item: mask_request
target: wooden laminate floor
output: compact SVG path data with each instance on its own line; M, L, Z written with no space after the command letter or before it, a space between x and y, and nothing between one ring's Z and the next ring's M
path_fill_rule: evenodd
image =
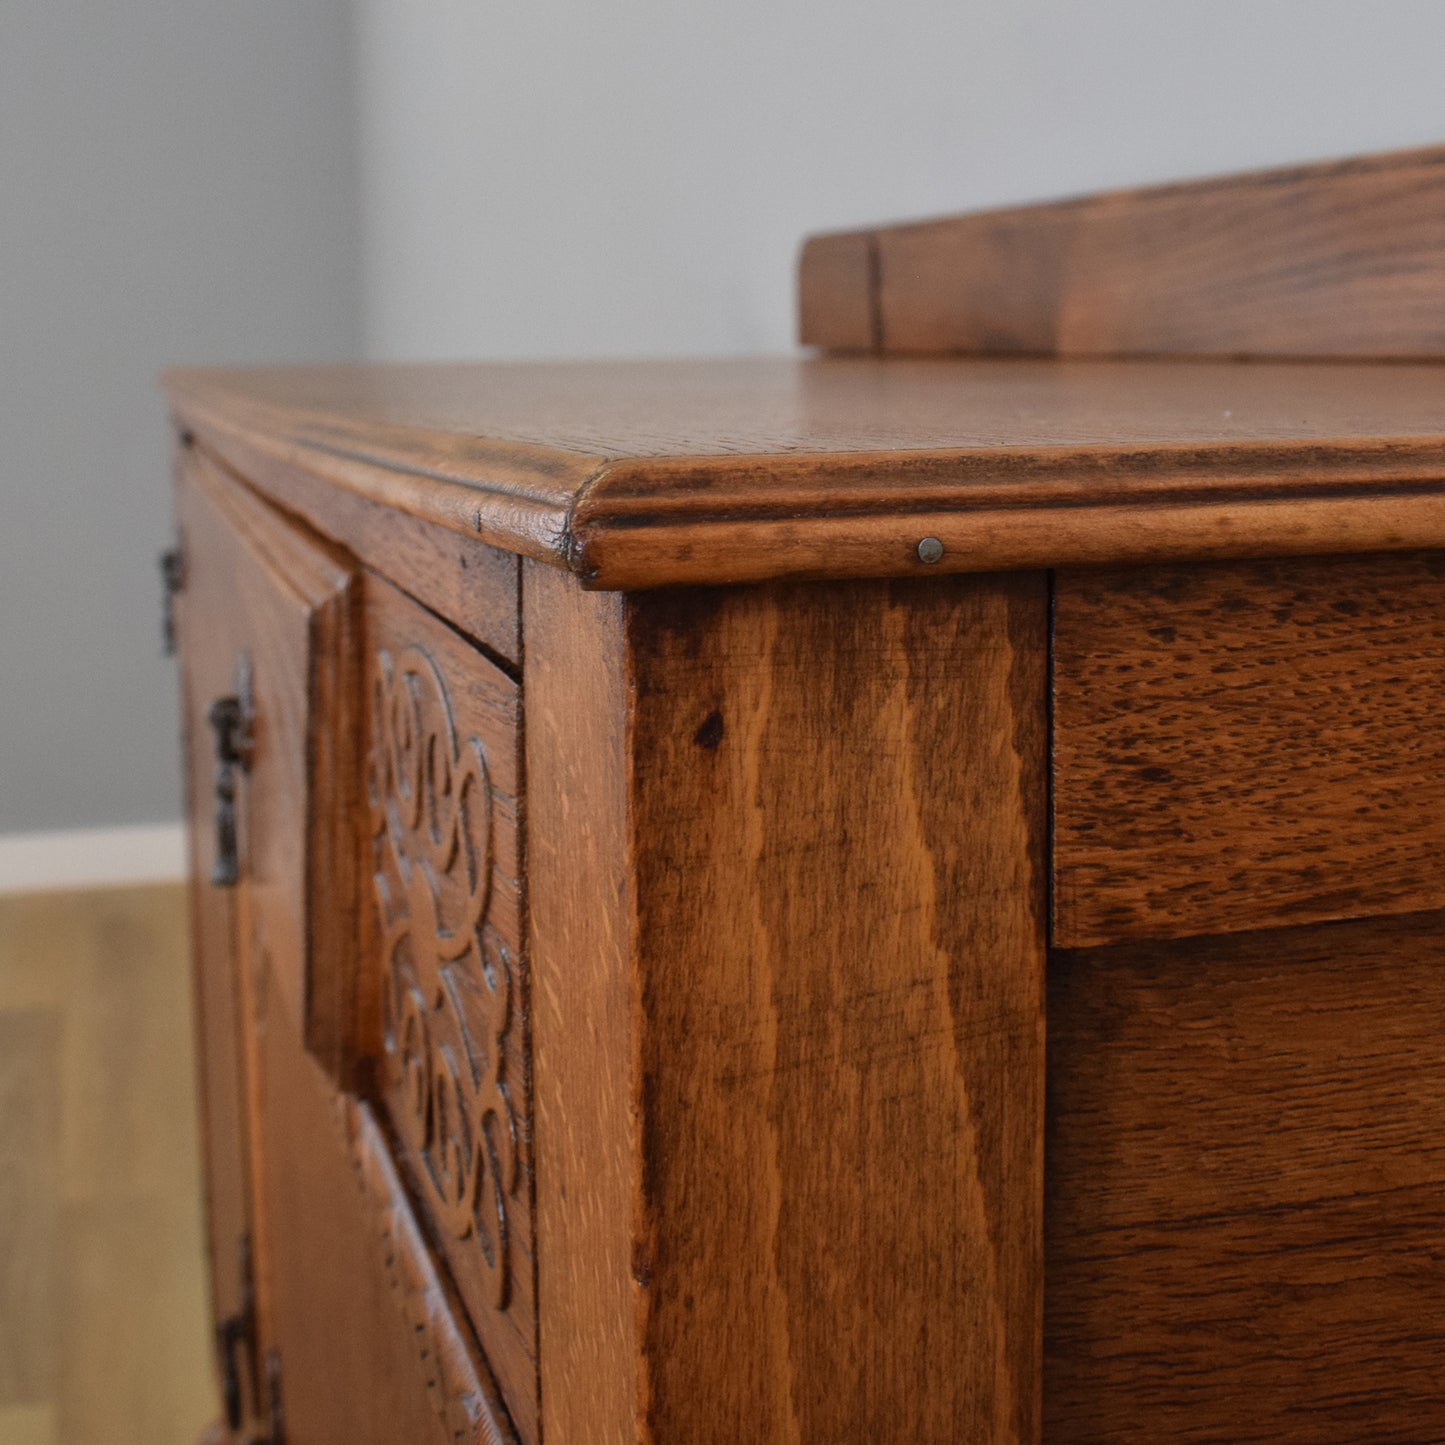
M179 884L0 896L0 1445L193 1445L216 1412L210 1369L184 892Z

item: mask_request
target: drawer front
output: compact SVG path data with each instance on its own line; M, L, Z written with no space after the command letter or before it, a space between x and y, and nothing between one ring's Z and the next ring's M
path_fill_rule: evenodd
M523 948L522 785L520 772L521 696L518 684L451 629L387 583L368 576L365 595L367 758L372 903L364 966L375 1022L378 1089L399 1148L401 1172L426 1217L523 1439L536 1439L538 1391L527 966Z
M1054 657L1054 941L1063 947L1225 932L1445 907L1445 553L1060 572L1056 585Z
M1439 966L1445 915L1429 913L1184 941L1139 943L1055 955L1049 966L1044 1441L1229 1442L1234 1445L1445 1440L1445 1272L1440 1263L1445 1182L1445 973Z

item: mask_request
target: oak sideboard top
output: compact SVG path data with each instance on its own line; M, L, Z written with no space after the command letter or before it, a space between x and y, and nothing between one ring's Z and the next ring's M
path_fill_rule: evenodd
M1445 367L1432 364L1208 361L828 357L694 362L396 366L183 371L166 379L180 425L219 445L235 440L359 494L505 549L566 566L593 588L633 589L667 584L1003 570L1098 562L1370 551L1445 545Z

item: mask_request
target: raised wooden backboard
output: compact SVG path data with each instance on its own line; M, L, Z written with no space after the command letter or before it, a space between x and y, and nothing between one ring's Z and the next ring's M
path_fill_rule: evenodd
M1180 355L1437 359L1445 355L1445 146L1180 184L813 237L803 247L799 280L801 341L828 350L893 354Z

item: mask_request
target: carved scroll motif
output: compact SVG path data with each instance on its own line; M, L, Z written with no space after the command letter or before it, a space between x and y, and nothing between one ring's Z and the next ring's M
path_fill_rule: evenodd
M349 1103L347 1125L352 1141L352 1156L359 1182L378 1231L387 1276L423 1365L429 1402L456 1445L502 1445L513 1440L512 1431L499 1423L505 1419L494 1390L485 1387L450 1311L437 1273L429 1258L387 1154L386 1144L367 1106Z
M484 748L476 737L459 737L444 680L427 652L410 647L376 655L371 679L373 728L369 782L375 865L374 882L386 972L385 1065L396 1126L419 1164L420 1182L436 1221L459 1239L476 1239L495 1308L506 1309L512 1286L507 1205L518 1183L517 1123L506 1076L504 1044L512 1006L514 960L487 922L492 870L491 841L493 803Z

